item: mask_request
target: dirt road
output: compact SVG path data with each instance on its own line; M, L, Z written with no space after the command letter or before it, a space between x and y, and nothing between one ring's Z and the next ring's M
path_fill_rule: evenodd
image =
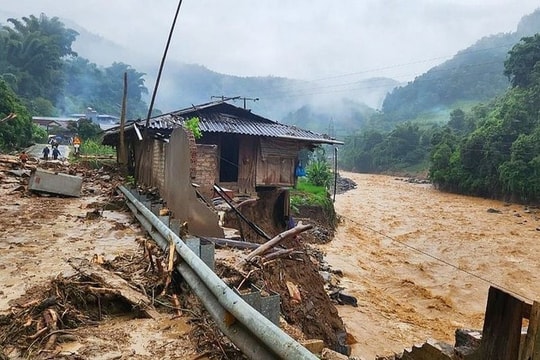
M353 345L353 354L373 360L376 354L382 355L397 352L431 338L453 343L455 328L482 328L483 318L490 282L529 299L540 299L540 210L496 201L442 193L425 184L415 184L387 176L341 173L359 184L356 189L337 196L335 209L343 218L335 239L320 248L327 253L327 260L334 268L343 270L342 286L346 287L346 291L358 298L358 307L339 305L338 309L349 331L360 343Z

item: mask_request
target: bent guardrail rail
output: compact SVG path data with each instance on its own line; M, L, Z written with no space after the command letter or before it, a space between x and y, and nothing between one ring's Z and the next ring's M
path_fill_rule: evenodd
M247 356L251 359L317 359L317 357L249 305L220 279L216 274L205 265L172 230L138 200L134 196L126 187L119 185L119 189L129 201L128 205L141 224L164 251L168 248L170 241L174 244L176 251L183 260L176 268L182 275L191 288L199 298L222 332Z

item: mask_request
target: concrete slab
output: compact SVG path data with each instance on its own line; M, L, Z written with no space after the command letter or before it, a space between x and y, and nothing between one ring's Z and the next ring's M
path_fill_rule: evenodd
M79 197L82 187L82 177L66 174L53 172L41 169L38 169L31 174L29 181L29 190L34 191L43 192L75 197Z

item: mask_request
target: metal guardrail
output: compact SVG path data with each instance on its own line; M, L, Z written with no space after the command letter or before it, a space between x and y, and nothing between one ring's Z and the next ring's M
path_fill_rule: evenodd
M135 197L126 187L120 185L119 189L129 201L128 205L141 224L164 251L169 248L169 242L173 243L177 252L183 260L176 268L199 298L222 332L248 357L253 360L264 359L317 359L317 357L245 302L234 290L230 288L211 270L204 263L198 256L194 254L182 240L163 222L139 201Z

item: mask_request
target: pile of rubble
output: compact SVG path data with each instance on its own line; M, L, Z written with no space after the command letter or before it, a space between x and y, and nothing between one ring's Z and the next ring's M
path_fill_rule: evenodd
M348 178L342 177L342 176L338 174L338 176L336 184L336 192L337 194L341 194L345 192L356 188L357 184L352 180Z

